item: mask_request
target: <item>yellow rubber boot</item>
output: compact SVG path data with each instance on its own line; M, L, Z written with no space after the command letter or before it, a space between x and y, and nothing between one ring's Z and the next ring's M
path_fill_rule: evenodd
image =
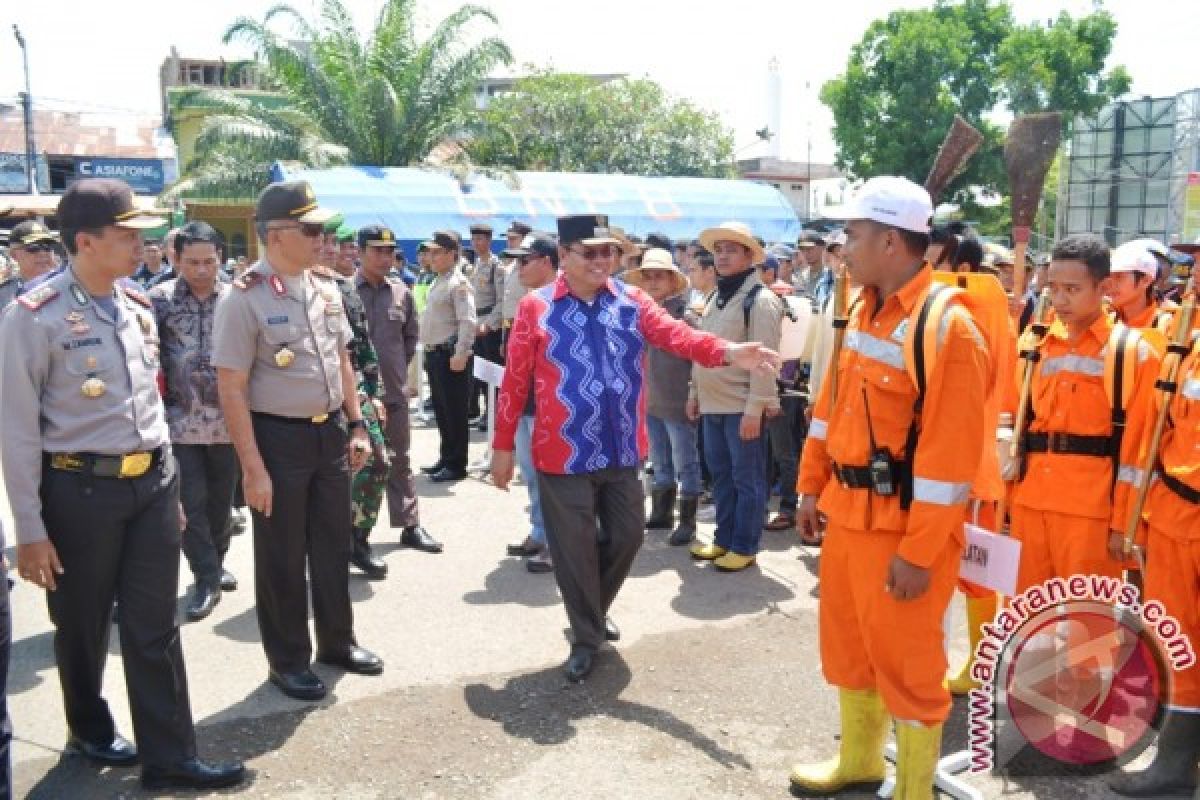
M854 690L840 689L839 694L841 725L841 743L838 757L822 763L797 765L791 770L790 781L795 790L812 793L829 793L860 784L879 784L884 780L886 772L883 750L890 719L876 690Z
M932 800L934 796L933 784L936 768L940 755L942 736L942 725L928 726L906 722L897 722L895 727L897 744L896 785L892 800Z
M967 660L958 674L947 681L947 687L953 695L964 695L979 687L979 683L972 679L971 672L977 648L983 636L982 626L991 622L997 613L998 596L994 593L982 598L966 597L967 627L970 647Z

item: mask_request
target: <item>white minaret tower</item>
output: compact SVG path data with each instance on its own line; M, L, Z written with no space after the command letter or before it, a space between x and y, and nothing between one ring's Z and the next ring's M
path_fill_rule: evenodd
M780 63L777 57L773 56L768 62L767 83L767 125L770 136L767 147L767 157L778 159L781 155L782 95L782 81L780 71Z

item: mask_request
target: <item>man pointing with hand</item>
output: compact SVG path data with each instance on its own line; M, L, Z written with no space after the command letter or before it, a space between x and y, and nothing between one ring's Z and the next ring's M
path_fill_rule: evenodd
M735 364L749 370L777 370L779 355L755 342L732 344L693 329L668 314L645 293L610 277L619 247L604 215L575 215L558 219L560 276L552 284L531 292L520 302L510 334L505 375L498 400L491 472L496 487L505 489L512 477L515 434L529 394L535 393L533 453L549 547L575 641L564 670L570 682L581 681L591 672L594 654L603 641L619 639L619 633L606 614L629 572L644 535L644 497L638 469L647 452L643 369L647 347L651 345L708 366Z

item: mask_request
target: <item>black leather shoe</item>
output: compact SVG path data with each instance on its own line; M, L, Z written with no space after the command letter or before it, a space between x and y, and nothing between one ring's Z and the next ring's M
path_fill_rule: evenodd
M439 462L434 464L420 467L421 472L427 475L432 475L438 473L443 469L443 465Z
M414 525L403 529L400 539L400 545L430 553L441 553L443 549L443 544L434 539L421 525Z
M617 641L622 637L619 629L610 617L606 616L605 621L605 636L606 640L612 642Z
M373 552L367 538L367 531L355 529L353 535L353 542L350 563L357 568L370 580L381 580L385 578L388 570L386 563Z
M539 554L526 560L525 565L528 572L538 574L544 574L554 572L554 566L552 558L548 553L539 553Z
M233 786L242 782L245 777L245 768L241 762L225 763L207 763L195 757L181 763L167 766L145 766L142 771L141 781L144 788L152 790L187 789L215 789Z
M232 573L225 569L223 569L220 578L220 587L222 591L235 591L238 587L238 583L237 579Z
M564 668L565 677L572 683L578 683L582 681L589 675L593 668L593 651L589 648L576 646L572 649Z
M465 471L461 471L451 470L447 468L442 468L437 472L429 476L431 482L437 483L446 482L455 482L464 480L467 476Z
M221 588L198 583L193 589L185 612L187 617L191 621L197 621L209 616L221 599Z
M522 542L507 545L506 549L507 555L517 557L529 557L534 556L541 552L542 547L533 542L532 537L526 537Z
M476 422L475 429L479 432L488 432L488 420L486 415L481 417L477 424Z
M65 750L68 754L79 755L100 766L129 766L137 763L139 759L137 751L134 745L118 733L115 733L112 742L106 745L98 745L87 742L72 736L68 741Z
M317 661L324 664L341 668L348 672L363 675L377 675L382 674L384 667L383 661L375 654L363 648L356 646L352 646L340 652L322 652L317 654Z
M326 687L317 675L308 668L297 672L284 673L271 670L269 674L269 681L275 685L285 694L295 699L306 701L318 701L324 698L327 693Z

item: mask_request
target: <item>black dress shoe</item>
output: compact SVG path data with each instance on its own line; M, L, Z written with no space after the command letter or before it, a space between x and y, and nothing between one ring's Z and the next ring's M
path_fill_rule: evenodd
M441 553L443 549L443 544L434 539L421 525L413 525L403 529L400 539L400 545L430 553Z
M434 464L420 467L421 472L427 475L432 475L438 473L443 469L443 465L439 462Z
M525 565L528 572L538 574L544 574L554 572L554 566L553 561L548 553L543 553L526 560Z
M622 637L619 629L610 617L606 616L605 621L605 639L608 641L617 641Z
M197 621L209 616L221 599L221 589L204 584L198 584L194 587L185 612L187 617L191 621Z
M144 788L152 790L187 789L215 789L233 786L242 782L245 777L245 768L240 762L226 763L207 763L197 758L193 758L175 765L157 766L146 765L142 770L141 781Z
M506 551L509 556L520 557L530 557L536 555L541 552L542 547L533 542L532 538L528 537L520 543L507 545Z
M370 580L381 580L385 578L388 570L385 562L374 553L367 539L367 531L355 528L350 563L357 568Z
M457 482L465 479L467 475L465 471L451 470L447 468L443 468L430 476L430 481L435 483L448 482Z
M285 694L295 699L306 701L318 701L324 698L327 693L326 687L317 675L308 668L297 672L284 673L271 670L269 674L269 681L275 685Z
M593 661L594 653L590 648L574 646L564 667L565 676L571 683L578 683L582 681L589 675L593 668Z
M352 646L340 652L318 652L317 661L324 664L341 668L348 672L363 675L377 675L382 674L384 667L383 661L375 654L363 648L356 646Z
M112 742L106 745L98 745L87 742L73 736L69 739L65 750L68 754L79 755L101 766L129 766L138 762L138 754L134 745L118 733L115 733Z
M238 587L238 582L236 577L230 572L223 568L220 578L220 587L222 591L235 591Z

